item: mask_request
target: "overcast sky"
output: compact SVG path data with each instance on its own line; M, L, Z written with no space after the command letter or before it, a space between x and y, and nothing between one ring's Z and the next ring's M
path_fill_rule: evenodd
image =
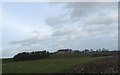
M34 2L18 2L20 3L14 2L4 2L2 6L3 22L3 26L2 30L3 36L2 34L3 40L2 47L3 47L2 51L3 56L1 57L12 57L16 54L20 52L29 51L36 51L46 49L46 50L51 52L56 51L61 48L68 48L82 50L87 48L90 49L109 48L107 49L113 50L117 49L118 33L118 26L117 22L118 18L118 3L110 2L72 2L62 3Z

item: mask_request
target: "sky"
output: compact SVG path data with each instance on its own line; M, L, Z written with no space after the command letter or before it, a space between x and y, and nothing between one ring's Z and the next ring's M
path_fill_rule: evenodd
M64 48L68 48L80 50L87 49L93 49L106 48L112 50L117 50L118 46L118 3L116 2L3 2L2 5L2 17L3 15L2 21L2 25L0 28L2 27L2 47L0 50L2 53L2 57L12 57L18 53L23 52L29 52L33 51L46 50L50 52L53 52L58 50L59 49Z

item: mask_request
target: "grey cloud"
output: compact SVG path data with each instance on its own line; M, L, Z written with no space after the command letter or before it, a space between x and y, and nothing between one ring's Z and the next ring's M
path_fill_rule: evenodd
M77 26L71 25L63 25L59 28L54 29L54 33L53 34L54 36L65 35L69 35L77 33L80 31L80 27L76 25Z
M45 21L48 25L54 25L52 26L56 25L69 24L74 23L79 21L83 21L83 22L85 21L88 25L93 24L106 24L106 25L117 22L117 3L111 2L72 2L68 3L63 3L65 4L64 7L65 9L63 10L69 10L69 14L68 12L67 14L63 16L64 15L48 17ZM106 11L107 10L109 11ZM101 15L102 14L104 15Z
M27 45L38 42L39 41L41 41L41 39L35 38L31 38L33 39L29 39L18 41L14 41L9 43L12 44L16 44Z
M37 43L43 42L45 39L44 40L42 39L37 38L33 38L31 39L25 39L20 41L16 41L10 42L11 45L15 45L26 46L30 46Z
M102 10L110 7L111 9L115 6L115 4L117 5L117 4L112 2L110 3L110 2L71 2L71 3L68 3L66 4L65 8L70 9L71 10L71 15L70 15L72 18L80 17L81 16L81 17L87 16L87 15L90 15L90 14L96 13L96 12L100 12ZM111 6L113 7L111 8ZM114 5L114 6L111 5Z
M116 8L117 4L116 3L102 2L73 2L71 3L66 3L65 9L68 10L70 9L71 10L69 16L72 17L71 20L66 21L64 24L64 22L58 23L59 19L57 19L50 22L55 23L56 23L56 25L62 24L63 25L59 26L56 28L52 27L55 29L53 35L60 36L58 35L63 36L72 35L80 33L80 35L78 36L86 37L94 34L94 37L96 34L96 36L107 32L109 31L113 31L112 27L116 26L117 20L117 12ZM79 24L83 23L84 25L84 26L74 28L76 26L75 23L78 22ZM77 21L73 21L75 17L80 18ZM67 22L68 22L68 24L70 23L70 25L69 25L65 28L63 27L65 27ZM106 13L105 11L104 13L105 9L109 10ZM68 27L70 26L71 24L71 28ZM102 14L104 15L99 15ZM64 18L63 19L65 22ZM95 16L94 14L95 12ZM69 22L73 22L71 23ZM82 31L81 29L82 27ZM106 25L108 26L105 26ZM113 25L115 26L112 26Z
M109 25L113 23L117 23L118 21L118 15L117 11L110 11L106 13L103 15L101 15L97 14L99 15L88 16L86 19L86 23L90 25L93 24L99 25L100 24Z
M67 23L71 21L70 17L64 16L55 16L53 17L48 17L45 21L47 24L55 26L53 25L59 25L65 23Z
M75 24L77 25L73 24L67 25L64 24L56 28L54 28L52 36L56 38L57 41L62 42L69 41L70 40L74 40L78 38L82 38L87 36L85 35L87 35L85 31L82 30L82 26Z
M16 45L25 46L29 46L33 44L35 44L41 42L42 42L50 37L52 35L40 35L39 31L32 31L31 34L33 34L29 37L23 40L15 41L10 42L11 45L15 45L16 43Z

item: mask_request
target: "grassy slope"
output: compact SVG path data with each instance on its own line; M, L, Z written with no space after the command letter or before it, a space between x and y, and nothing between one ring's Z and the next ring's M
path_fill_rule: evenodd
M104 58L100 60L92 62L85 64L84 63L82 64L76 65L73 67L63 72L68 73L102 73L100 72L105 73L118 73L119 68L118 67L118 57L117 56L113 56L115 57Z
M4 58L3 60L2 58L2 63L8 63L12 62L12 58Z
M50 58L39 60L29 61L13 62L8 63L8 62L3 63L3 73L47 73L60 72L66 70L64 69L68 69L77 64L84 63L85 63L99 59L101 58L97 57L92 57L88 54L84 55L86 54L68 54L64 55L55 55L50 57Z

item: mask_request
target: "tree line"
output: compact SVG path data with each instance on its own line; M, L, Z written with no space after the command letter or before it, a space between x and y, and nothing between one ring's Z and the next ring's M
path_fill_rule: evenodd
M33 52L35 51L31 52L25 52L19 53L13 57L13 61L18 61L31 60L41 59L49 57L50 53L45 50L43 51L37 51Z
M57 53L57 52L64 51L68 51L68 53L92 53L93 58L94 57L101 56L105 56L118 55L116 53L119 51L109 51L108 49L102 48L104 49L97 49L96 51L92 49L86 49L81 51L79 50L65 49L61 49L56 52L49 53L49 52L45 50L41 51L25 52L19 53L13 57L13 61L19 61L32 60L41 59L49 57L49 56ZM71 51L73 52L70 52Z

